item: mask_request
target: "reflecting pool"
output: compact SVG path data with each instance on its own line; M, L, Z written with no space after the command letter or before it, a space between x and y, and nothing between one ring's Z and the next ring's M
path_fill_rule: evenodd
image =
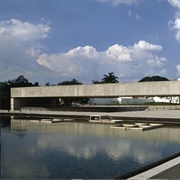
M28 120L8 120L9 117L1 117L1 178L32 179L50 179L97 178L113 178L141 167L174 154L180 151L180 127L167 127L146 131L128 131L113 129L109 127L113 125L94 124L75 122L58 123L50 124L31 122Z

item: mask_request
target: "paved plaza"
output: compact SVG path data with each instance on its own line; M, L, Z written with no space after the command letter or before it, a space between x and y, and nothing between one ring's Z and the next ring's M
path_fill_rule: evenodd
M129 118L134 119L132 118L138 119L136 118L145 119L152 119L157 120L155 119L167 120L170 122L174 122L172 121L179 122L180 124L180 110L165 110L147 111L135 111L117 112L86 112L68 111L32 111L28 110L18 111L20 110L12 111L0 110L0 112L1 114L6 113L14 114L31 115L43 115L66 116L83 117L88 118L92 115L96 115L107 116L117 118L123 118L127 119Z

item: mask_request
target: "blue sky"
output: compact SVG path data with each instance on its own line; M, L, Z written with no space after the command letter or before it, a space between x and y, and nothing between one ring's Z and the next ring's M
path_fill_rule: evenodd
M160 75L172 79L176 79L180 77L180 0L0 0L0 60L0 80L4 81L9 79L13 79L22 74L32 82L39 81L43 86L45 82L57 83L66 80L70 80L74 78L86 84L90 84L94 80L101 80L104 74L110 72L114 72L118 77L120 82L132 82L137 81L146 76Z

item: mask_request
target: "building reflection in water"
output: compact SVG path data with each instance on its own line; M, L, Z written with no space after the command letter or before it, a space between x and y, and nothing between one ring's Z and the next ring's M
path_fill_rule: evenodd
M8 170L10 174L8 178L12 175L18 178L22 177L35 178L111 178L123 173L163 158L177 152L180 148L180 144L179 140L180 134L179 128L171 128L165 127L158 129L147 131L131 131L117 130L110 128L110 125L83 123L74 123L45 124L24 120L11 120L11 131L9 134L5 134L7 141L5 148L6 154L3 158L4 163L3 168L4 176L7 177L4 173ZM71 171L71 175L66 175L70 171ZM20 159L19 163L16 162ZM63 169L67 169L67 172ZM12 164L8 163L11 161Z

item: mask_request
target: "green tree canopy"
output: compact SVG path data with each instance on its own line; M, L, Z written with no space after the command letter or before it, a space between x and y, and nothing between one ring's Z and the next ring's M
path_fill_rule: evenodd
M28 79L27 79L22 75L18 76L16 79L10 80L8 80L8 84L12 87L23 87L34 86L34 84L28 81ZM37 82L35 83L36 87L38 85Z
M45 85L46 86L51 86L50 82L46 82Z
M103 83L118 83L119 81L118 82L118 77L114 75L114 72L109 72L108 75L104 74L102 80Z
M0 108L5 109L10 109L10 91L11 87L22 87L35 86L39 86L39 84L40 83L36 82L34 84L28 81L28 79L27 79L22 75L21 75L16 78L17 79L9 80L4 82L0 82Z
M98 81L92 80L92 83L95 84L102 84L103 82L102 81Z
M149 76L145 77L138 81L141 82L146 82L159 81L168 81L170 80L164 77L158 76L154 76L150 77Z
M57 84L59 85L82 85L82 83L75 79L70 80L72 81L64 81L60 83Z

